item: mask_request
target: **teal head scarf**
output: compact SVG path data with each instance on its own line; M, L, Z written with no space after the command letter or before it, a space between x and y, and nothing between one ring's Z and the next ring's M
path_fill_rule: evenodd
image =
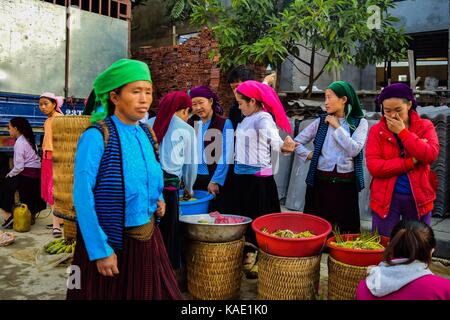
M358 98L354 89L348 82L342 81L336 81L329 85L326 89L330 89L340 98L347 97L347 103L344 110L345 114L345 118L350 127L354 130L356 129L353 123L350 118L363 118L364 114L362 108L359 98Z
M109 93L114 90L132 82L145 80L152 83L150 72L148 65L141 61L129 59L120 59L112 64L110 67L97 76L93 84L94 92L96 99L91 118L91 122L95 123L96 122L104 119L108 114L108 107Z

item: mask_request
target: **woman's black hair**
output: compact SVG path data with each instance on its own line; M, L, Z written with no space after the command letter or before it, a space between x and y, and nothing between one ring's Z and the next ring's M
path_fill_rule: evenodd
M415 220L401 220L392 230L390 241L388 246L385 251L385 261L389 264L393 266L392 259L403 258L409 259L403 264L409 264L416 260L426 263L428 266L431 262L431 255L432 251L436 246L436 240L432 228L426 224Z
M31 126L27 119L26 119L22 117L15 117L10 120L10 125L18 130L26 139L34 151L38 154L38 151L36 145L35 136Z
M108 116L112 116L113 115L115 111L115 107L114 103L112 103L111 99L108 99ZM118 95L120 95L122 91L122 89L126 86L124 85L116 89L112 90L112 92L114 92Z
M234 83L237 82L243 82L249 80L255 80L256 76L255 72L252 68L242 65L241 65L234 68L229 72L227 80L228 84Z

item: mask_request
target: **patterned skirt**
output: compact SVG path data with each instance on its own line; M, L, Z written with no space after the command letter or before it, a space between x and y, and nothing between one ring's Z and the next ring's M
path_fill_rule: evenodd
M82 237L78 238L72 265L78 266L80 271L80 289L67 289L67 300L179 300L183 299L180 291L158 227L156 227L150 240L141 241L125 236L123 250L115 253L117 254L119 274L113 277L107 277L100 274L97 269L96 262L89 260Z

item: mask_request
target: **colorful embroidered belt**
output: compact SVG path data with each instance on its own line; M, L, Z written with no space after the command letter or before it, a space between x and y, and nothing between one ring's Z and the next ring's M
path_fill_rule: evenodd
M155 220L153 215L149 223L140 226L127 228L126 227L125 232L126 236L139 241L146 241L150 240L153 234L155 226Z
M180 187L181 182L178 176L163 171L164 181L164 188L170 190L178 190Z

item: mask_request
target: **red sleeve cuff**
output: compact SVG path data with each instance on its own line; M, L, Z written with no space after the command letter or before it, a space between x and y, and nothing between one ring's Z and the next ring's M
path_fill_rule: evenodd
M406 158L404 163L405 163L406 170L408 171L413 169L414 167L414 163L411 157L410 158Z
M409 134L410 133L408 129L406 128L404 128L398 135L398 137L402 140L406 138Z

